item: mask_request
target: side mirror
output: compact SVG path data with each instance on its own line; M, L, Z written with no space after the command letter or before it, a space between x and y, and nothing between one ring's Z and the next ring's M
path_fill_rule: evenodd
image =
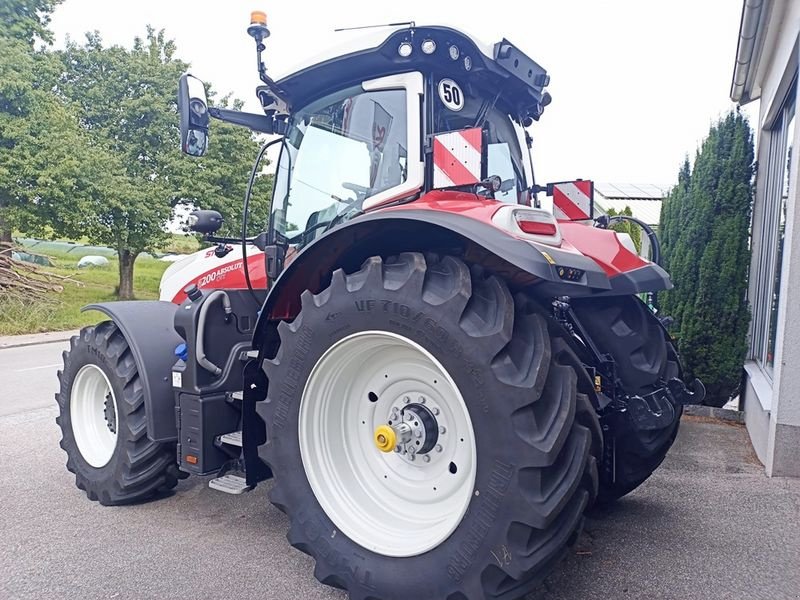
M178 107L180 119L181 148L184 153L193 156L203 156L206 152L208 144L208 135L209 121L208 106L204 84L198 79L188 74L180 76L178 95Z
M592 221L594 217L594 185L592 180L578 180L546 184L547 195L553 197L553 213L558 221Z
M210 210L195 210L188 216L188 226L191 231L197 232L206 235L211 235L220 229L223 223L223 217L218 211Z

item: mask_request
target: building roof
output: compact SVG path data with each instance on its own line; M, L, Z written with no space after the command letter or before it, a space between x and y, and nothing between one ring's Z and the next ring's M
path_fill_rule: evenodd
M770 0L744 0L731 86L730 93L730 99L741 104L745 104L760 97L760 91L755 81L764 41L774 2Z
M661 209L662 201L668 194L672 186L653 184L608 183L596 182L594 186L595 194L595 202L598 208L604 213L612 209L618 213L623 211L626 207L630 207L633 216L652 226L657 226L659 222Z
M612 183L608 183L596 182L594 186L595 193L599 194L608 199L628 199L651 200L661 200L668 195L671 185L648 184Z

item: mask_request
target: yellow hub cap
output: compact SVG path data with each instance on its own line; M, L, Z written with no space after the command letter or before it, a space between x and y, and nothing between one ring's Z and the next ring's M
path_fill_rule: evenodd
M397 435L393 428L388 425L379 425L374 432L374 442L376 446L380 451L385 453L392 452L397 444Z

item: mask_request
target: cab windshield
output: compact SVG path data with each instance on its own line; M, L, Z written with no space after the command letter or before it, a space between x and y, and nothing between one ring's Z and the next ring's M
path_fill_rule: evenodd
M355 87L324 97L294 114L280 156L276 177L272 223L276 236L299 248L309 243L328 229L359 211L364 200L404 182L407 176L407 154L406 93L403 89L365 92L361 87Z

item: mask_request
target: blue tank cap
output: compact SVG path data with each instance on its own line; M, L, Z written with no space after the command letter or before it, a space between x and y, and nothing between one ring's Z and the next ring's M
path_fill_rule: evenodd
M175 356L179 358L184 361L187 361L188 355L187 347L186 343L179 343L175 348L174 352Z

